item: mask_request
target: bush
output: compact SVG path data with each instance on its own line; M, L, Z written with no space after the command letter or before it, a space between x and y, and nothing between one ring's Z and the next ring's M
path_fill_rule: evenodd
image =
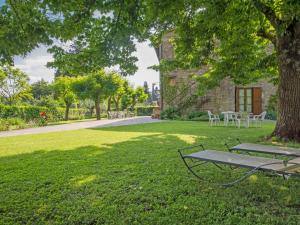
M9 130L10 127L6 119L0 119L0 131L4 131Z
M273 111L269 111L271 112L267 112L266 117L266 119L272 120L276 120L277 118L277 113Z
M50 121L58 121L63 120L64 116L65 109L64 108L56 107L52 107L30 106L12 106L4 105L0 104L0 118L20 118L26 121L26 122L38 120L40 119L40 113L44 111L47 115L47 120ZM71 108L69 112L69 118L72 120L82 119L85 118L86 113L89 109L77 109Z
M161 112L161 119L170 119L172 120L177 119L181 119L181 114L178 110L178 109L171 107Z
M145 106L147 107L141 106L141 107L139 106L137 107L135 107L135 111L137 116L151 116L153 112L154 109L158 109L160 107L156 106Z
M40 117L40 112L45 111L47 111L47 108L43 107L33 106L16 106L0 105L0 118L6 118L4 119L11 118L20 118L26 121L29 121Z
M187 119L190 120L196 120L194 119L198 120L195 118L199 118L203 116L207 116L207 112L194 111L190 112L187 116Z
M10 118L6 119L0 119L0 130L3 131L9 130L13 128L17 129L21 129L26 127L26 125L25 121L20 118Z
M208 121L209 119L208 115L203 115L201 116L192 118L192 119L189 120L193 121Z

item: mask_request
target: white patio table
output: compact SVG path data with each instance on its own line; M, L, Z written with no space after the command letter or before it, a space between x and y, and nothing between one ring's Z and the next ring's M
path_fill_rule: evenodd
M232 120L233 123L233 115L235 115L235 112L231 111L224 111L226 112L222 112L220 113L224 115L224 126L228 126L230 120Z
M225 112L222 112L220 113L224 115L224 126L228 126L230 119L239 129L242 121L244 121L244 124L246 128L249 128L250 124L250 115L252 115L245 112L238 112L229 111Z

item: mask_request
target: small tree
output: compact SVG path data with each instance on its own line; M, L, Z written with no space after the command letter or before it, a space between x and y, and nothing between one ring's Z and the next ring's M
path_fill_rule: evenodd
M14 104L23 99L31 99L32 97L31 93L30 92L29 77L25 73L18 69L11 66L5 66L0 68L0 94L3 99L10 105Z
M133 110L137 103L143 103L148 99L148 95L144 92L144 88L142 87L138 87L135 89L130 86L127 81L126 81L124 85L124 94L122 97L122 107L125 109L129 108L129 106Z
M113 100L117 111L119 111L120 107L120 102L122 97L125 93L125 89L124 85L125 81L120 75L116 73L112 73L109 77L108 81L109 93Z
M91 73L86 76L78 78L77 79L73 84L73 89L77 94L80 99L93 99L95 103L96 115L97 120L101 120L100 114L101 110L100 109L100 103L108 94L108 77L104 70L98 70L97 72Z
M55 81L53 85L55 92L59 99L60 99L64 102L65 106L65 120L68 120L69 118L69 110L71 106L76 100L76 96L72 89L72 83L74 82L74 78L68 77L58 77Z
M123 85L124 89L124 94L123 94L121 99L122 109L126 109L126 110L132 105L133 99L132 97L134 93L134 89L130 86L128 81L126 80L125 80Z
M148 99L148 95L144 92L144 88L142 87L137 87L134 91L132 95L132 108L134 108L137 103L143 103Z

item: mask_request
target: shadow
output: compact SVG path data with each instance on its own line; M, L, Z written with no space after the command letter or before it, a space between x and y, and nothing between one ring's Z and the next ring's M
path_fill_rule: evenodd
M257 221L263 223L272 220L276 224L296 222L297 208L288 206L299 204L299 197L300 183L291 179L285 182L278 177L272 178L257 174L257 179L246 181L230 189L219 188L215 183L221 183L240 174L239 169L233 172L227 170L223 172L212 166L203 167L200 171L203 181L196 180L185 168L177 152L178 148L187 145L191 142L206 141L207 137L192 129L189 134L195 135L195 140L183 139L183 131L178 128L173 133L167 134L169 128L165 127L158 130L156 134L139 135L128 140L115 143L101 143L101 146L93 145L85 145L68 150L58 149L45 150L41 149L30 153L4 157L0 157L0 224L133 224L219 224L225 221L229 224L235 222L253 223ZM154 132L156 124L152 124L147 132ZM250 212L257 217L245 217L245 212ZM131 127L122 127L121 131L131 130ZM136 126L141 131L147 129L142 126Z
M239 129L233 126L226 127L222 126L209 126L208 122L184 121L165 121L161 123L141 124L129 126L109 127L87 128L95 131L100 130L98 131L123 132L129 132L136 133L141 132L147 134L156 134L158 133L162 135L174 135L179 138L188 139L192 140L187 144L197 143L199 142L205 145L205 147L209 148L213 147L219 150L227 150L224 145L224 143L228 143L233 146L239 143L235 140L238 138L243 142L262 142L264 137L268 136L272 131L275 125L272 123L265 126L261 128L249 127L251 128L245 128L243 127Z

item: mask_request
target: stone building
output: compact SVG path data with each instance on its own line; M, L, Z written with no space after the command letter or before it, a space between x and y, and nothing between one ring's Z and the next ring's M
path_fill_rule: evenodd
M209 110L215 113L219 113L223 111L230 111L243 112L241 111L251 112L255 114L259 114L266 109L270 96L275 94L277 88L272 84L266 80L260 80L259 82L250 84L246 86L236 86L228 77L221 81L219 86L211 90L209 90L205 96L199 96L197 93L197 85L196 80L192 79L191 74L196 74L200 76L206 71L206 68L199 68L201 69L192 71L178 70L166 73L160 73L161 93L161 98L160 105L162 110L163 110L169 107L174 107L180 109L181 112L185 114L191 111L205 111ZM174 54L173 47L169 41L173 34L169 33L163 37L160 47L156 49L156 52L159 60L166 59L170 59L174 58Z

